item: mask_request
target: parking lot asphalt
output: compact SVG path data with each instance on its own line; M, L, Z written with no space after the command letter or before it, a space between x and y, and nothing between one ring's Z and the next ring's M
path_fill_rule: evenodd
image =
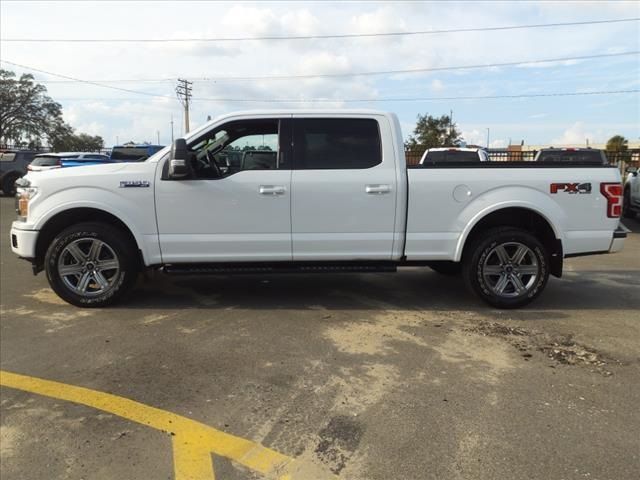
M428 269L412 268L393 274L167 277L159 273L141 281L129 298L114 308L87 311L65 304L52 293L43 274L33 277L28 264L11 254L8 233L13 216L13 199L3 197L0 201L0 366L3 371L22 375L31 390L9 385L17 376L4 375L0 392L0 477L4 479L171 479L178 474L175 440L187 429L194 439L186 456L200 450L212 461L211 473L192 473L190 478L243 479L279 477L316 479L325 474L347 479L636 479L640 465L640 221L624 220L632 231L622 253L567 259L563 279L552 278L544 294L532 306L516 311L492 310L466 292L459 278L443 277ZM257 467L277 458L292 459L305 467L290 473ZM174 429L137 421L148 406L161 418L181 423ZM220 443L206 443L199 427L208 428ZM29 377L58 382L42 395L41 384Z

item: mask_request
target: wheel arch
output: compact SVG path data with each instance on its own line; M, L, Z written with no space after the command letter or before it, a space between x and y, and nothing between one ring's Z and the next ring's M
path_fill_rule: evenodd
M481 212L469 225L459 240L456 251L456 261L462 261L467 253L469 246L473 244L474 240L485 231L492 228L502 226L509 226L523 229L535 235L543 244L549 253L550 273L557 277L561 277L563 264L563 254L562 239L553 222L545 215L538 210L529 206L517 205L512 205L495 208L487 212Z
M128 240L137 249L140 266L144 265L144 254L141 243L126 223L112 213L93 207L74 207L56 213L47 220L40 229L36 242L34 265L35 271L42 271L44 264L44 260L47 249L55 237L63 230L75 224L87 222L99 222L114 226L120 230L126 235Z

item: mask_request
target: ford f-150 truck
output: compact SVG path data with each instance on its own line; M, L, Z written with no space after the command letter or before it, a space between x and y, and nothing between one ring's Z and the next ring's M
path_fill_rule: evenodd
M17 199L18 220L13 223L10 235L13 252L32 263L34 273L44 270L54 292L71 304L88 307L104 306L118 300L134 283L141 269L162 268L167 274L211 274L301 272L394 271L403 266L427 266L444 273L460 272L469 288L488 303L503 309L525 305L542 293L550 274L561 277L564 257L619 251L627 234L619 225L623 194L619 170L603 165L520 162L431 162L407 169L400 124L395 114L366 111L302 112L298 111L235 113L217 118L140 163L105 164L29 174L19 181Z

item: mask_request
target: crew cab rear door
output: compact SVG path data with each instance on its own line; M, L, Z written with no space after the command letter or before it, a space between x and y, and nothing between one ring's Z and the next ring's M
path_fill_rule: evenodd
M293 261L334 260L391 260L394 240L397 188L395 160L392 147L386 149L382 139L390 139L390 127L383 117L359 116L352 117L323 115L293 115L293 158L291 210Z

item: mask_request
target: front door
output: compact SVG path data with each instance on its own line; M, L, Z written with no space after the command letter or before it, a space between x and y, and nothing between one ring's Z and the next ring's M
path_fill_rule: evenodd
M272 119L232 121L215 128L195 145L190 145L192 173L188 179L178 180L159 179L156 183L156 206L160 245L163 263L178 263L266 261L284 261L292 259L290 201L291 185L290 154L290 120Z

